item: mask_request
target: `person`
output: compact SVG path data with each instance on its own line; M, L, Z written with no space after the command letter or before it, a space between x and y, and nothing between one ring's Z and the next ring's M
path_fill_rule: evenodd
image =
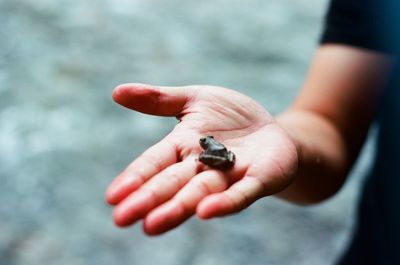
M130 109L153 115L178 117L179 122L167 136L136 159L113 181L106 193L106 200L114 206L114 221L119 226L127 226L143 219L144 232L150 235L158 235L174 228L194 215L206 219L237 213L263 197L274 195L298 204L310 204L322 201L331 196L340 189L360 151L372 122L378 120L380 125L380 137L375 167L365 186L360 206L359 225L349 252L340 260L344 264L400 264L400 255L396 249L400 244L400 170L399 166L400 100L399 89L393 89L397 63L393 36L396 28L390 15L393 8L391 0L333 0L330 5L320 46L317 50L300 94L288 109L274 118L253 99L230 89L210 86L165 87L140 84L123 84L114 89L112 96L116 102ZM198 139L211 134L237 156L233 168L226 170L213 169L199 162L198 157L202 150ZM393 34L382 34L383 23L386 30ZM388 30L387 25L393 26L393 31Z

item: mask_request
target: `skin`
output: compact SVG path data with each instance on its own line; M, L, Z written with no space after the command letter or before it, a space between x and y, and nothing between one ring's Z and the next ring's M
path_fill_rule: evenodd
M124 227L143 219L144 232L150 235L158 235L175 228L193 215L206 219L237 213L261 198L271 195L275 195L295 203L304 204L320 202L335 193L341 186L362 145L383 93L382 89L389 76L393 61L390 57L382 54L341 45L324 45L318 49L301 93L292 105L283 113L274 117L253 99L230 89L208 86L162 87L140 84L123 84L113 90L113 99L121 105L133 110L153 115L178 117L180 121L167 136L136 159L111 183L106 193L106 201L115 207L113 214L116 225ZM197 141L206 135L213 135L237 155L234 167L226 171L215 170L195 161L202 149Z

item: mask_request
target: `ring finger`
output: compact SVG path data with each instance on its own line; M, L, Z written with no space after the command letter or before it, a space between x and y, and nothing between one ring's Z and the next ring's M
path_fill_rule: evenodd
M196 207L202 199L211 194L223 191L228 187L229 181L227 176L222 172L215 170L208 170L200 173L190 180L171 200L164 204L163 204L152 211L147 215L144 221L144 229L147 234L152 235L160 234L169 230L181 224L195 213Z

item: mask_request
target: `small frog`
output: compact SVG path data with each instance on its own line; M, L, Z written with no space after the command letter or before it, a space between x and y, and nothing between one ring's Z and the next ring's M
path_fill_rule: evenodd
M228 169L232 167L235 161L235 156L233 152L227 150L227 148L222 144L215 140L213 136L208 136L199 140L200 146L205 150L199 154L199 161L211 167L221 169Z

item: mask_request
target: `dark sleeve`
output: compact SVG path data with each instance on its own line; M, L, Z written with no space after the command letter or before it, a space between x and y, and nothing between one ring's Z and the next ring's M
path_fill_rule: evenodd
M325 25L321 40L321 44L332 43L343 44L388 53L392 53L400 49L400 19L396 17L400 17L400 1L392 0L331 0L325 20Z

